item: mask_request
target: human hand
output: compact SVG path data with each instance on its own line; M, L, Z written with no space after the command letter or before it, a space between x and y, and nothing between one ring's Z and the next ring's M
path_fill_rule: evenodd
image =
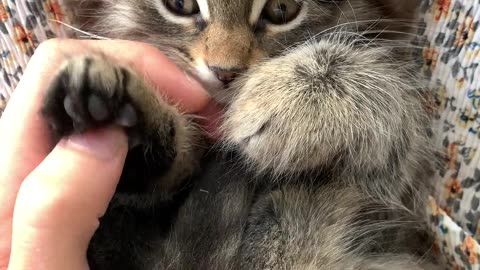
M127 139L122 130L113 127L64 138L59 142L51 142L47 125L39 113L43 96L50 81L54 77L60 66L68 57L84 54L93 51L102 53L122 63L129 65L159 89L188 113L210 113L209 98L198 83L190 79L162 54L148 45L124 41L98 41L50 40L40 46L30 61L25 72L0 121L0 211L0 269L18 270L23 269L88 269L86 254L89 241L99 224L98 220L105 212L119 179L127 151ZM156 71L162 70L161 77Z

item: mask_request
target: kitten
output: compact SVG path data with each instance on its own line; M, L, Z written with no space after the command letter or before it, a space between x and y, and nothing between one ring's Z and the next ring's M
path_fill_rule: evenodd
M423 224L425 200L430 193L430 178L433 156L429 144L429 117L422 104L424 91L415 73L406 45L412 35L417 3L412 0L67 0L75 13L75 22L81 29L100 36L141 41L155 45L182 68L203 83L217 101L226 105L222 128L223 136L217 146L209 146L193 119L154 95L152 89L134 72L96 53L70 59L55 78L45 98L42 111L57 137L113 123L123 125L129 134L131 146L117 192L89 248L88 257L92 269L379 269L423 269L423 260L430 243Z

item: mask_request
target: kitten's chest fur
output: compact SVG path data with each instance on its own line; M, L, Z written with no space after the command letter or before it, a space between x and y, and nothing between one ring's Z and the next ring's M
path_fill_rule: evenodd
M93 269L141 269L213 269L239 269L238 258L242 244L245 240L245 231L250 227L249 218L253 213L255 204L261 197L266 196L282 185L261 184L261 178L246 170L239 170L240 160L236 154L232 155L213 151L202 163L203 169L192 177L184 190L170 201L159 204L149 209L126 209L113 203L110 210L102 221L101 232L96 235L101 235L102 239L93 239L99 242L99 249L105 249L105 241L124 244L125 240L114 240L125 235L127 240L136 233L141 240L137 239L131 243L137 245L135 254L130 248L109 247L116 250L106 250L100 253L94 243L91 247L95 252L91 259ZM138 246L139 241L145 245ZM112 228L118 227L118 231ZM105 257L99 256L109 254Z
M365 254L372 254L405 244L405 238L395 239L397 234L412 233L409 229L398 233L393 228L388 234L371 231L375 226L360 228L372 221L388 220L391 214L377 209L375 214L367 216L363 211L370 206L354 189L347 187L342 191L338 190L339 186L331 183L332 175L326 171L319 171L301 176L280 178L265 174L261 176L249 170L238 155L212 151L203 163L202 170L190 180L191 184L170 202L164 202L148 210L128 209L112 204L90 248L95 253L90 256L91 269L309 269L347 269L359 264L354 260L341 262L344 256L358 256L360 250ZM411 251L403 247L395 252ZM365 240L376 244L361 243Z

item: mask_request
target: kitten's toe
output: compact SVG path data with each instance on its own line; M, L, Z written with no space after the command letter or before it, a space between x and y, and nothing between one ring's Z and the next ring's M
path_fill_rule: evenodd
M66 96L63 103L66 114L71 118L73 125L74 129L78 131L82 131L86 129L88 126L88 119L87 121L88 112L83 108L83 104L77 100L77 98L70 96Z
M88 101L88 111L94 120L98 122L102 122L108 120L111 116L112 113L110 108L107 107L107 103L100 97L97 95L93 94L89 96Z
M137 114L136 110L134 108L131 104L127 103L120 108L115 122L119 125L123 127L132 127L136 125L138 121Z
M42 112L55 133L61 136L76 132L83 132L88 129L114 124L127 128L133 128L138 123L138 112L130 102L125 89L130 74L126 69L110 62L104 58L88 56L70 59L52 82L45 97Z

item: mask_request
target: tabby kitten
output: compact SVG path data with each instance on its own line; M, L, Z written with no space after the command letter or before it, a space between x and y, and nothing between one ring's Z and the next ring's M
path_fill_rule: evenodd
M418 236L425 236L422 223L425 200L429 194L429 178L432 156L428 141L429 118L422 105L422 88L414 73L405 45L412 35L417 3L412 0L66 0L74 12L74 22L82 30L104 37L142 41L156 46L187 72L204 84L215 100L226 106L221 129L223 136L217 146L209 146L202 132L192 119L156 96L148 85L134 72L96 53L70 59L55 78L45 98L42 112L58 137L113 123L124 126L131 140L130 150L117 192L89 248L89 261L92 269L319 269L324 270L423 269L423 256L429 244L428 239L418 240Z

